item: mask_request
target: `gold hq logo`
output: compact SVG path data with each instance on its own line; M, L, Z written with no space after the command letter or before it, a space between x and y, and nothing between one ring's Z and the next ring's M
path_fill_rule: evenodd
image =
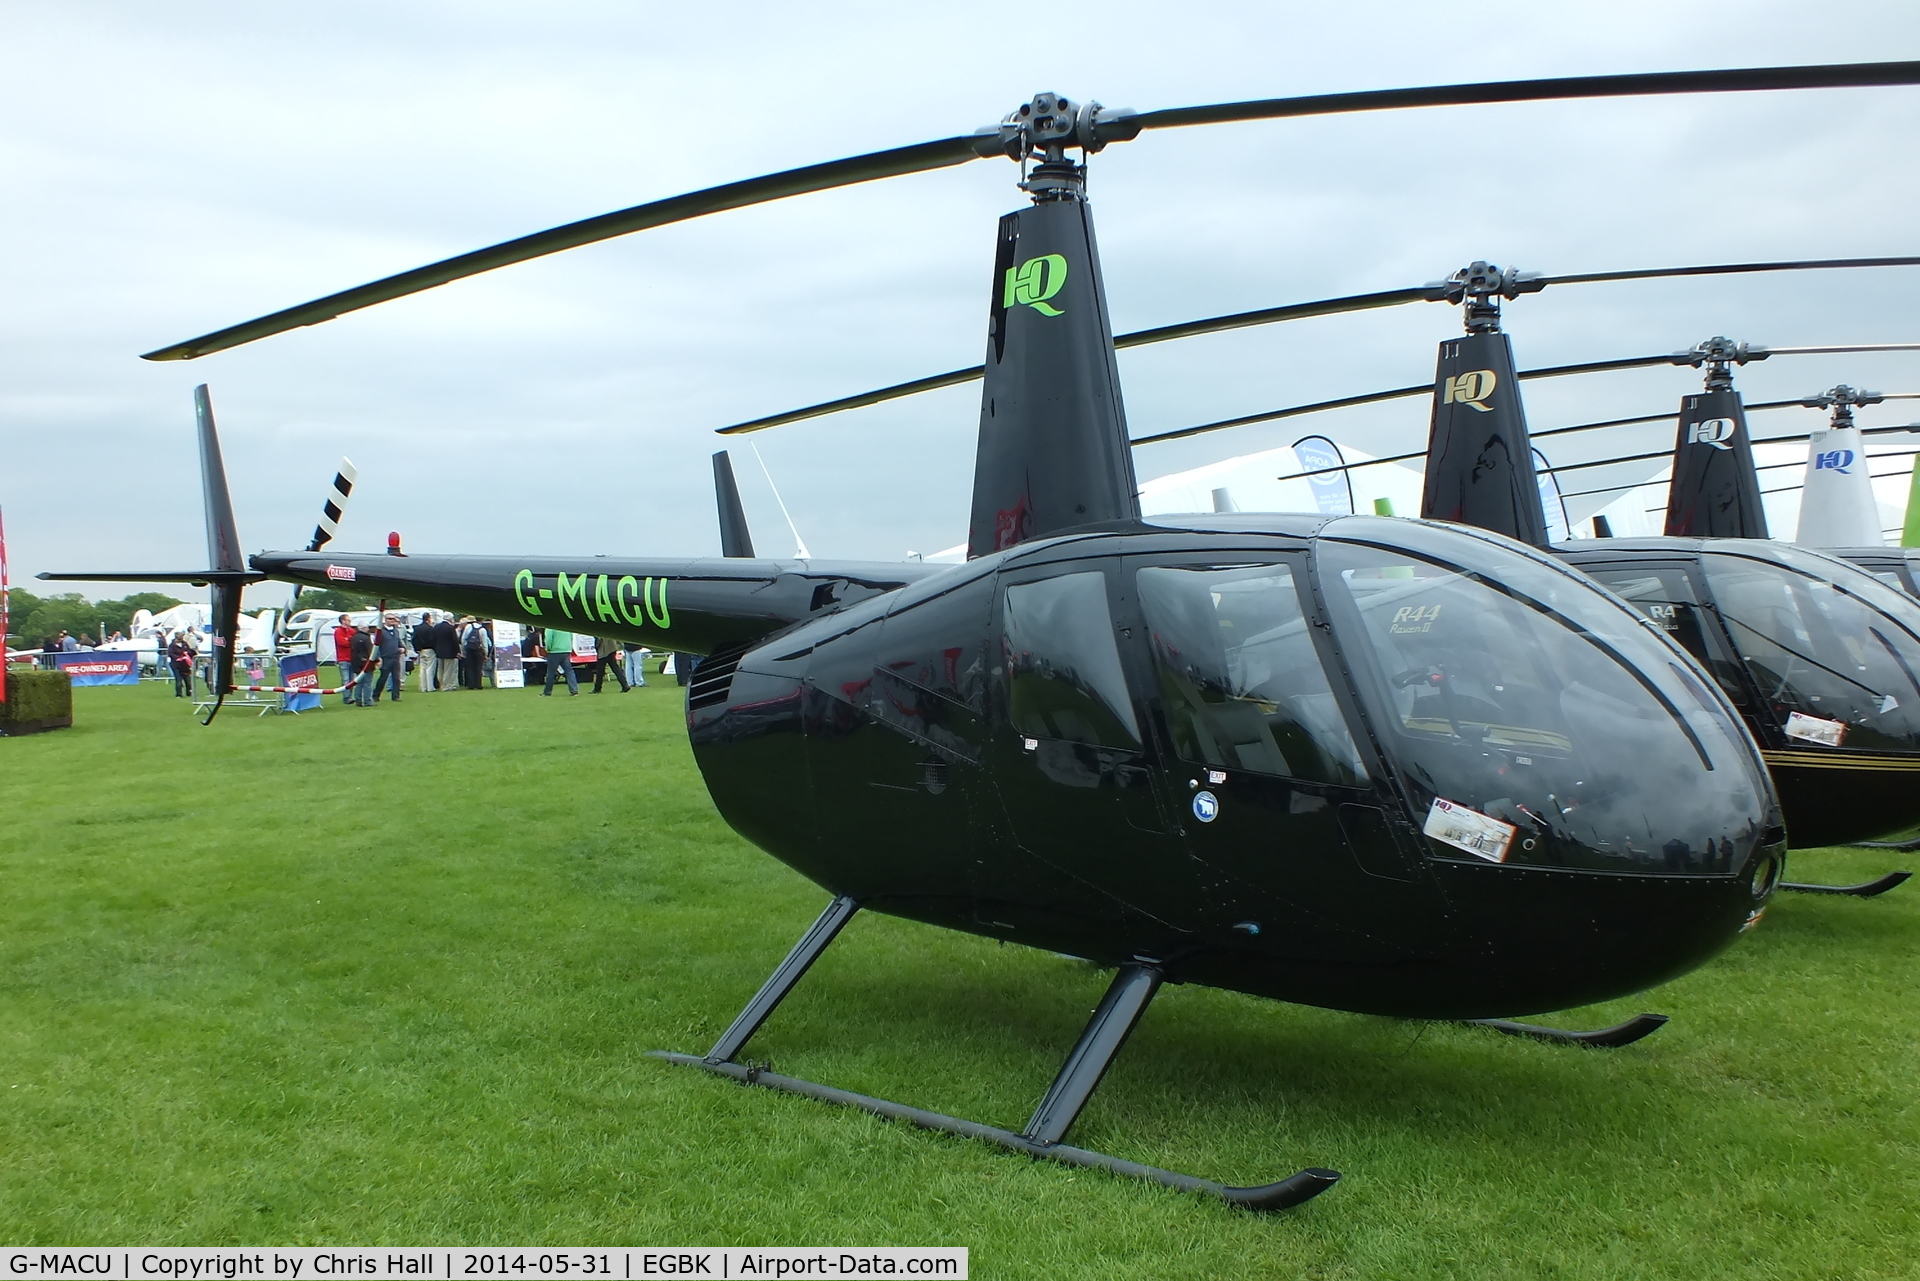
M1060 293L1068 278L1068 261L1061 254L1048 254L1032 258L1006 270L1004 283L1003 306L1027 305L1045 316L1056 317L1063 314L1061 310L1050 305L1048 301Z
M1491 396L1497 384L1497 378L1493 371L1485 369L1467 372L1441 381L1442 401L1446 404L1462 403L1480 412L1490 412L1490 406L1484 402Z

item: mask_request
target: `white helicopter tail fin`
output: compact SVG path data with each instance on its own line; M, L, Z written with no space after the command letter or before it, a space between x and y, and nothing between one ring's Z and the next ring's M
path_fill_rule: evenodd
M1885 541L1860 431L1855 426L1812 432L1795 543L1812 547L1867 547L1884 545Z
M1882 396L1843 385L1801 402L1808 407L1831 408L1834 414L1829 429L1811 432L1795 543L1810 547L1841 548L1884 546L1885 540L1862 435L1854 420L1853 407L1880 403Z

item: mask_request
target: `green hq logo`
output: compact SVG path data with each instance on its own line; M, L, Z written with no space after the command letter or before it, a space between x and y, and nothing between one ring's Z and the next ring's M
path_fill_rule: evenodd
M1030 259L1005 271L1003 306L1009 308L1018 305L1027 305L1045 316L1056 317L1064 313L1047 302L1061 292L1068 278L1068 261L1061 254L1047 254Z

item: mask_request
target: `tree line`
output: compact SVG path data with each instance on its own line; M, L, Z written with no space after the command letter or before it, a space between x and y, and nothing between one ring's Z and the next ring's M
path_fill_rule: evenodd
M14 648L38 647L44 639L64 630L77 637L99 639L116 631L128 633L134 613L142 609L156 613L181 603L178 599L158 592L147 591L134 593L118 600L89 601L79 593L64 593L43 597L15 587L9 591L9 621L7 629Z

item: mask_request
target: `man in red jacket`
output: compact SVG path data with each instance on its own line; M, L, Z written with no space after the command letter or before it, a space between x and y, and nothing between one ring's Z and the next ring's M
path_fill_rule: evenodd
M352 639L357 630L346 613L342 613L333 629L333 637L336 649L336 661L339 670L340 686L346 686L352 681L352 670L350 664L350 651Z

